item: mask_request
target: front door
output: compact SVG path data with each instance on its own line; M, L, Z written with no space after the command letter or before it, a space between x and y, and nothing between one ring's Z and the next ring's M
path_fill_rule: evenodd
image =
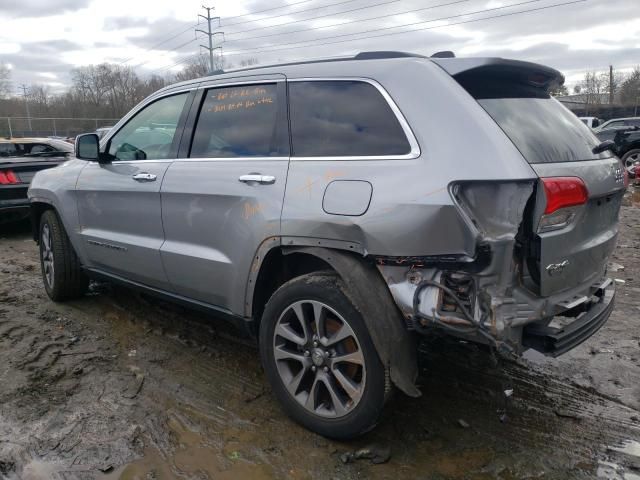
M161 253L169 281L177 293L239 314L243 312L245 288L252 260L261 242L280 233L280 218L285 188L289 156L285 80L284 76L270 76L227 86L221 81L210 84L193 103L191 116L194 122L191 145L187 147L184 159L175 160L167 171L162 188L162 215L166 238ZM190 128L186 126L182 144L185 139Z
M179 134L178 129L181 116L188 108L189 92L164 97L146 105L123 125L108 141L104 150L111 155L111 163L90 162L81 172L77 185L78 204L82 247L90 263L90 267L153 287L166 288L167 283L159 252L164 238L161 215L160 188L166 172L176 155Z

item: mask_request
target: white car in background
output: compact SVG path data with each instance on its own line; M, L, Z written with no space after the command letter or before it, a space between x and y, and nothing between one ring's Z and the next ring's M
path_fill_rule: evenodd
M598 127L598 126L602 124L602 120L596 117L579 117L579 119L589 127L589 128L594 129Z

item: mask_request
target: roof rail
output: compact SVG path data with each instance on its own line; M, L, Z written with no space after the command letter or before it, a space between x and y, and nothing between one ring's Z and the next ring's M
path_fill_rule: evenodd
M433 54L432 54L430 58L455 58L455 56L454 52L450 51L439 51Z
M352 59L359 60L381 59L396 58L403 58L410 57L423 58L427 58L425 56L408 52L396 51L369 51L365 52L361 52L355 55Z
M248 71L252 70L282 66L289 66L307 64L359 60L385 59L396 58L429 58L419 54L414 54L409 52L393 51L369 51L359 53L354 56L341 56L337 57L321 58L310 60L304 60L292 62L288 62L276 64L254 65L247 67L233 69L226 71L221 69L208 72L206 76L213 76L227 73Z

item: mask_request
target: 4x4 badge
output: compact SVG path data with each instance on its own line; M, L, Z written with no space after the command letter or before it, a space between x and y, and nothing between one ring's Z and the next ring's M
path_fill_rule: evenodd
M616 183L623 183L624 179L624 172L621 166L612 165L611 168L613 175L614 173Z
M546 270L550 276L553 276L560 273L569 265L569 261L568 260L564 260L563 262L553 264L549 264L546 268Z

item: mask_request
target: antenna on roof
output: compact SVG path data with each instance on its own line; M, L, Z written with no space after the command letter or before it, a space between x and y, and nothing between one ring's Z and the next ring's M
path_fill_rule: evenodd
M450 51L440 51L431 55L431 58L455 58L455 56L454 52Z

